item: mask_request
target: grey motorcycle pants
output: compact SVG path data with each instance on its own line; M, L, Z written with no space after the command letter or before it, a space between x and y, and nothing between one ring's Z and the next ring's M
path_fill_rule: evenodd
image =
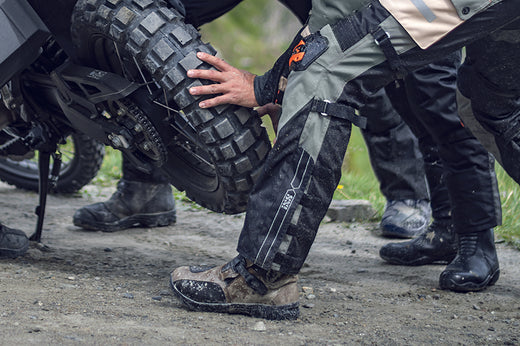
M326 101L359 109L375 91L427 63L438 60L457 49L485 38L491 32L518 18L518 2L504 0L468 20L426 51L418 48L401 26L377 1L372 3L344 21L321 28L319 34L329 42L328 49L303 69L290 73L283 103L283 110L277 142L269 156L264 173L251 196L244 226L239 240L238 251L261 268L296 274L303 264L341 175L341 162L349 140L351 125L350 121L325 112L327 108L316 107L317 101ZM496 181L491 173L492 162L468 132L444 133L440 125L435 139L443 142L444 160L452 165L448 179L451 200L454 205L452 214L457 232L473 232L492 228L500 222L500 216ZM389 36L393 53L381 47L381 32ZM463 158L462 151L470 159L461 164L457 160ZM464 148L455 155L449 148ZM352 112L351 122L357 120Z

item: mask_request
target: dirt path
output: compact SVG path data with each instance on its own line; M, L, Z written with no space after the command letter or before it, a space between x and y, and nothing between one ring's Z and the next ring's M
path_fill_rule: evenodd
M0 344L155 344L178 343L188 344L219 343L246 344L475 344L520 344L520 253L502 244L498 244L502 273L498 284L481 293L461 294L438 290L438 278L443 266L428 266L412 268L387 265L378 256L378 248L388 241L377 235L376 224L323 224L301 276L301 317L296 321L268 321L240 316L191 312L183 309L170 292L168 285L168 272L174 267L187 264L220 264L232 258L243 217L218 215L183 204L178 205L178 222L175 226L156 229L134 229L117 233L86 232L72 226L71 221L74 210L89 203L105 199L113 191L89 186L90 198L50 197L43 241L49 249L34 247L21 259L0 261ZM33 214L38 196L0 183L2 220L9 225L32 232L35 221Z

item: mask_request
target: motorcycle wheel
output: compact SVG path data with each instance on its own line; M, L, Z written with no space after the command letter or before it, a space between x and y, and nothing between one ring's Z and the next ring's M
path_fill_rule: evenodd
M186 71L192 68L213 68L196 58L196 52L203 51L212 54L217 53L210 45L202 43L199 32L192 26L185 24L181 15L162 1L120 0L78 0L72 17L72 37L82 63L107 71L118 73L133 81L143 83L152 97L135 96L130 98L147 116L160 134L162 142L167 145L168 158L162 169L176 188L186 192L187 197L210 210L232 214L245 211L249 194L259 176L270 148L269 137L259 118L251 115L251 110L235 106L222 106L211 109L202 109L197 106L203 98L191 96L188 92L189 87L209 83L205 81L187 78Z
M91 181L97 174L102 164L105 152L102 144L82 134L74 133L67 138L67 143L59 146L62 156L62 163L60 172L56 187L50 192L55 193L62 193L67 194L76 192ZM17 160L1 157L0 160L0 180L19 188L34 191L38 191L39 178L38 161L36 157L31 159Z

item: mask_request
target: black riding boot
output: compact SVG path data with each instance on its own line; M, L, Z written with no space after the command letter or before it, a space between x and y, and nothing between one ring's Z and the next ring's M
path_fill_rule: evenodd
M0 258L15 258L22 255L26 252L29 247L29 240L23 231L15 229L10 228L0 223Z
M459 234L459 249L456 257L446 268L440 275L440 288L461 292L478 291L495 284L499 277L500 272L499 265L494 242L494 234L492 229L484 231L471 233Z
M150 183L123 179L119 181L116 191L108 201L91 204L76 211L73 218L74 225L87 229L94 230L99 230L105 232L111 232L133 227L151 227L166 226L176 221L175 201L172 192L171 186L166 183Z
M410 241L387 244L380 249L380 257L392 264L415 266L436 263L450 263L455 257L457 253L457 247L456 236L450 221L440 221L434 220L427 230L418 237Z

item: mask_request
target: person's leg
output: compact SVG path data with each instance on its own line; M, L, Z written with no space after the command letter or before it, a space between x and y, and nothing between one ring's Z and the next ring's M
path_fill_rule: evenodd
M166 226L176 221L175 201L172 194L172 190L166 177L158 169L148 174L139 170L128 160L123 155L122 164L123 177L117 185L117 191L105 202L95 203L81 208L74 214L73 221L74 225L87 229L111 232L137 226L148 227ZM191 1L181 0L186 12L186 22L197 27L215 19L235 7L242 0L225 0L221 1L199 0Z
M485 250L471 258L465 257L465 264L473 274L460 278L459 285L443 286L455 290L480 290L497 280L499 274L498 261L494 247L489 245L489 240L492 236L492 228L501 222L500 203L496 179L493 168L493 160L489 159L486 151L482 146L461 124L456 111L455 94L456 70L460 59L457 54L454 59L447 58L416 71L405 78L406 92L409 100L408 107L432 137L439 148L438 155L445 168L446 181L452 203L454 227L459 239L472 239L474 247ZM437 234L429 234L415 243L387 245L381 249L382 257L392 249L402 257L402 252L408 251L409 255L416 253L419 258L425 251L420 251L422 245L426 251L435 250L437 244L439 253L449 247L447 240L451 237L444 236L444 244L436 239ZM441 278L441 287L446 276L444 272ZM462 263L460 255L457 262ZM418 262L409 264L426 264Z
M501 213L500 202L493 162L487 152L474 136L469 133L460 122L456 107L456 76L454 64L458 63L459 55L452 56L431 64L412 73L405 77L405 85L410 107L413 113L431 135L439 149L439 156L445 169L446 181L451 201L454 226L458 233L472 232L476 229L485 229L493 227L501 223Z
M459 89L466 99L470 107L465 108L463 120L490 151L514 180L520 184L520 160L518 159L520 152L520 70L517 65L520 60L520 19L489 36L489 38L470 45L466 49L467 57L460 70ZM479 131L472 123L472 117L476 118L487 132Z
M520 128L520 72L518 66L520 59L520 20L492 34L487 40L483 40L468 46L466 50L467 58L460 71L459 86L461 92L470 99L473 113L480 122L493 136L486 136L485 144L493 144L494 151L504 168L515 181L520 182L520 138L519 134ZM465 233L460 235L458 256L441 275L440 283L441 287L464 291L473 290L476 286L473 280L465 281L470 275L484 277L485 268L494 267L496 262L497 272L496 277L490 278L491 282L498 279L498 263L494 244L493 233ZM475 268L481 269L476 272Z
M279 130L276 143L268 156L264 171L250 197L245 222L238 245L239 257L226 265L211 270L189 267L178 268L171 274L171 285L175 294L187 305L196 310L247 314L257 317L273 319L292 319L298 316L298 293L295 274L299 272L314 240L320 223L326 212L341 175L341 166L350 134L350 121L326 116L311 110L307 104ZM285 99L292 100L290 95Z
M389 96L399 113L412 130L419 142L419 147L423 155L426 174L431 194L431 202L433 222L429 225L428 230L412 241L387 244L380 249L380 256L388 262L393 264L408 265L421 265L440 262L447 264L452 261L456 254L456 237L452 226L451 213L451 203L446 183L446 177L443 164L439 154L439 148L432 136L420 121L421 117L426 117L430 116L437 117L436 113L452 113L453 106L443 103L442 98L433 100L428 104L420 106L420 113L414 113L410 104L418 100L409 99L404 79L385 87ZM452 86L447 88L440 84L434 84L439 95L453 92L456 70L453 59L446 66L445 72L439 74L433 69L426 67L431 74L433 79L441 80L444 75L452 74Z
M346 58L343 62L354 67L343 91L344 101L358 107L366 102L367 96L396 76L432 60L437 60L451 51L475 41L482 43L486 42L484 37L492 31L504 26L518 18L520 11L520 3L512 1L503 1L472 17L426 50L421 50L414 45L400 27L375 3L361 11L356 18L351 18L333 27L334 38L339 40ZM453 216L459 237L458 255L448 266L440 279L441 287L457 290L479 290L494 282L498 277L498 267L491 229L485 229L487 222L481 223L478 219L480 215L490 216L488 208L475 202L474 211L465 211L464 204L472 199L473 195L452 193L450 196L454 205ZM444 157L453 165L450 173L454 182L461 181L462 185L450 184L449 188L455 192L465 186L465 192L477 192L476 199L482 199L478 194L481 184L489 187L489 180L481 181L485 174L476 176L474 180L464 180L463 174L468 168L467 161L460 161L460 154L466 151L475 166L483 173L492 168L492 163L481 153L473 153L469 147L464 148L464 142L456 143L457 138L451 138L446 142L458 145L457 151L452 151L452 146L440 147ZM373 40L378 30L368 29L374 21L382 23L376 26L390 34L391 38L378 39L375 45ZM508 88L495 85L493 87L504 90L505 99L509 102L519 99ZM487 65L498 66L495 59L498 50L481 53L488 57ZM511 161L518 162L518 156L512 149L508 155L500 155ZM480 94L480 101L493 100L489 96ZM345 33L357 33L359 38L345 37ZM505 116L509 119L514 119L514 114ZM510 138L507 144L515 147ZM384 50L379 47L386 42ZM502 73L507 74L510 70L506 69ZM369 52L375 50L379 52L374 54ZM487 69L483 63L482 70ZM367 25L359 26L362 22ZM474 268L476 275L471 272ZM386 44L390 41L390 47Z
M381 223L381 229L384 236L404 238L413 238L422 233L428 226L430 222L430 198L425 176L423 158L419 150L417 139L395 110L383 89L374 94L366 106L360 109L360 114L368 119L367 128L362 131L368 150L372 167L380 185L380 190L387 200Z
M0 223L0 258L15 258L24 254L27 250L29 246L29 240L24 232L19 230L10 228Z
M460 64L460 54L455 53L437 62L419 70L407 77L401 88L397 88L392 84L387 87L392 100L418 137L424 154L428 175L434 183L430 183L432 194L432 205L435 222L429 231L412 242L387 244L380 251L380 256L392 264L419 265L435 262L450 262L456 256L456 237L450 225L451 207L446 182L452 184L451 193L457 195L466 195L468 187L464 185L468 175L473 176L471 180L492 182L481 187L481 195L464 204L464 210L479 210L483 204L487 206L485 211L480 210L480 214L497 221L482 225L458 225L458 230L465 229L486 231L500 220L499 200L493 171L480 168L470 161L468 154L479 155L485 162L485 152L479 144L468 144L474 141L461 126L455 107L455 92L457 68ZM438 150L449 145L456 154L447 157L445 150ZM494 212L488 201L496 203ZM440 223L444 223L445 227L438 227ZM453 186L460 187L459 192ZM459 172L460 167L467 167ZM406 100L402 95L404 90ZM445 172L443 166L447 168Z
M239 257L225 266L210 270L182 267L175 270L171 276L171 285L175 294L187 305L197 310L244 313L263 318L296 318L298 310L298 297L295 276L302 266L316 235L320 222L325 215L341 175L341 168L351 130L351 122L317 109L313 101L300 103L300 108L295 114L285 114L286 104L299 101L301 97L311 101L314 90L302 90L298 88L287 88L278 129L277 140L266 161L264 170L250 197L244 225L238 244ZM318 84L316 90L326 91L331 82L326 72L320 79L304 71L291 74L289 80L295 78L310 83ZM354 122L357 116L346 106L339 114L351 116ZM335 100L330 94L326 97L334 104Z
M446 176L442 162L439 156L439 150L437 145L432 138L420 124L413 126L415 135L418 137L420 149L423 154L426 174L431 191L431 204L433 221L429 226L427 230L413 240L405 242L393 243L389 243L383 246L380 250L380 256L388 262L393 264L408 265L421 265L433 263L449 263L455 257L457 249L456 242L456 236L452 226L451 213L451 204L446 183Z
M344 62L356 67L343 91L345 102L355 106L363 105L367 96L398 75L432 60L437 60L451 51L466 45L473 47L486 44L489 33L517 20L520 14L520 3L505 0L488 8L466 21L426 50L421 50L414 45L396 22L375 3L361 11L356 18L351 18L334 26L335 38L339 40L346 58ZM452 194L450 196L454 205L453 216L459 237L458 255L448 266L441 276L440 287L457 290L479 290L494 282L498 277L498 263L493 243L492 229L485 230L486 222L480 223L477 215L483 214L464 210L464 204L473 196ZM484 112L504 118L511 122L507 127L514 130L514 122L516 111L503 113L500 107L496 110L486 109L485 103L491 106L497 95L502 95L502 104L508 104L506 108L518 110L518 89L509 89L507 85L493 84L485 86L485 80L492 81L492 76L484 78L476 78L471 85L483 92L487 89L496 89L494 95L478 93L471 95L472 102L483 102ZM511 68L504 68L497 64L496 56L500 54L508 55L498 49L484 51L470 49L474 58L483 58L482 71L497 71L492 67L503 68L504 77L516 69L518 60L510 59ZM508 155L500 154L502 160L509 160L510 166L504 163L504 167L513 167L518 161L515 138L507 137L508 132L502 132L499 138L505 142L497 148ZM439 148L453 165L453 177L459 176L468 168L458 158L463 143L457 143L459 152L451 151L452 146ZM483 172L492 167L492 163L480 153L474 155L468 146L467 149L474 164ZM481 176L472 181L460 179L467 191L478 193L481 184L489 185L489 181L480 181ZM384 35L374 43L371 39L379 35L377 30L390 33L391 39ZM373 22L379 22L375 31L368 30ZM475 204L475 210L480 210L489 216L482 206ZM457 191L457 185L452 183L449 190ZM359 35L357 40L350 36L353 32ZM446 143L454 143L454 138ZM368 25L360 26L361 22ZM474 46L470 42L477 42Z
M158 170L148 174L137 169L123 156L122 164L123 178L118 182L116 191L107 201L91 204L76 211L73 217L73 222L76 226L91 230L100 230L106 232L112 232L133 227L151 227L166 226L176 221L176 215L175 202L171 187L165 175Z
M367 96L398 77L394 70L421 66L428 62L437 60L465 44L485 36L487 30L500 27L516 16L511 10L518 10L519 3L514 0L505 0L467 21L452 32L439 46L425 54L412 43L409 36L381 5L376 1L333 28L328 25L319 31L328 40L328 50L322 50L307 64L299 64L301 69L290 73L283 103L283 111L277 144L268 157L264 176L252 195L238 247L242 264L231 265L210 271L199 268L178 268L172 273L170 281L174 291L185 303L198 310L204 310L245 313L239 309L254 305L264 311L291 306L299 299L293 295L290 300L268 300L269 296L277 295L281 288L265 284L297 273L302 266L339 177L341 163L351 125L329 116L351 114L351 122L360 122L353 113L341 111L343 106L350 105L358 108L365 103ZM378 26L385 21L383 30L374 31L376 35L390 31L393 45L398 48L398 54L404 61L393 61L391 65L385 62L385 55L380 47L389 41L383 38L375 41L369 28ZM228 291L234 281L240 282L246 289ZM317 38L310 46L323 44L323 40ZM336 37L338 32L353 36L340 38ZM479 222L472 217L472 222Z

